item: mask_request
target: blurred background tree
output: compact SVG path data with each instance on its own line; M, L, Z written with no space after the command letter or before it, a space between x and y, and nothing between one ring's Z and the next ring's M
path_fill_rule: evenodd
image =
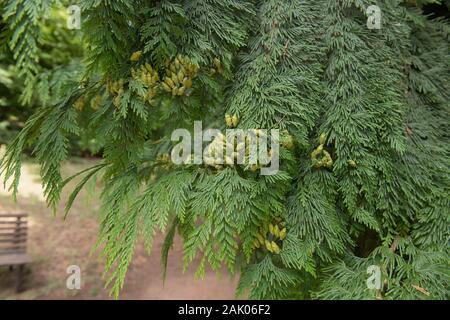
M0 51L0 144L7 144L23 127L25 122L37 107L54 104L59 98L79 85L84 70L83 59L83 48L80 30L69 30L66 25L67 19L66 5L64 2L52 7L38 22L40 33L38 45L36 69L36 76L28 80L28 84L25 83L24 78L20 76L20 70L14 59L12 50L4 41ZM70 152L75 155L86 155L95 152L96 140L91 138L87 134L80 137L72 137ZM8 31L2 30L3 35Z

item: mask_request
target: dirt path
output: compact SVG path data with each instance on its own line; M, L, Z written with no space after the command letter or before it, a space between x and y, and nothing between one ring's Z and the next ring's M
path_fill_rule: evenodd
M207 271L204 279L194 279L194 273L196 264L194 263L190 269L183 274L182 247L181 239L176 238L173 249L169 255L169 260L166 279L164 284L161 275L160 252L163 241L162 235L158 235L155 240L153 250L150 256L141 255L134 261L130 271L130 277L125 284L123 293L121 299L166 299L170 300L174 299L178 299L182 300L187 299L234 299L234 294L237 283L237 277L231 278L226 274L222 274L220 278L211 270ZM139 269L139 273L135 272Z

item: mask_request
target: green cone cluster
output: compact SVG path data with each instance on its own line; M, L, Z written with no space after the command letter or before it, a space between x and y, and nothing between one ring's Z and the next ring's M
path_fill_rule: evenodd
M315 148L311 154L312 163L315 168L319 168L323 167L328 168L332 168L333 164L333 161L330 154L324 147L326 140L326 135L322 133L319 139L319 145L316 149Z
M295 141L292 135L286 130L284 130L281 135L281 140L280 142L283 147L287 149L292 151L294 149L295 145Z
M212 75L218 74L222 74L224 70L223 69L222 63L221 63L220 59L216 57L216 58L213 59L213 67L211 67L210 71Z
M233 115L225 114L225 120L227 127L232 128L238 127L237 126L239 122L239 119L237 115Z
M103 101L102 96L100 94L96 94L92 99L91 98L90 105L93 110L97 110L101 105Z
M189 95L191 88L193 84L193 80L197 75L199 68L197 64L191 62L188 58L179 55L172 61L167 60L165 65L166 69L166 75L162 84L163 89L167 92L172 94L172 96L178 96Z
M141 97L144 101L146 101L150 104L154 104L154 98L158 92L159 84L159 77L158 72L148 63L144 63L146 64L141 65L137 71L134 69L131 70L132 77L139 80L143 84L146 89L146 93Z
M235 141L233 141L221 133L220 132L206 148L205 151L204 162L207 166L211 166L217 169L222 169L226 165L234 166L238 153L245 148L245 144L241 143L235 146ZM234 150L231 156L227 155L227 148L231 148Z
M265 225L259 229L259 233L257 234L252 246L252 249L264 248L270 252L275 254L279 254L282 247L282 243L286 236L287 231L285 222L280 218L276 217L274 222Z
M84 96L83 96L79 98L74 102L74 104L73 105L75 109L79 110L77 111L82 111L84 108L86 104L86 103L85 99L86 100Z
M125 83L124 79L118 79L120 80L112 81L113 80L107 81L106 86L107 90L113 97L113 104L117 107L119 107L121 100L122 96L125 92L124 87L124 83Z

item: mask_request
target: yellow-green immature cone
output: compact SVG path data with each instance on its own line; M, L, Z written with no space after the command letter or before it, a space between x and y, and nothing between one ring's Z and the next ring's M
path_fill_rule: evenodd
M148 86L151 86L152 82L152 78L150 74L148 73L147 72L145 84Z
M173 88L175 85L171 78L167 77L165 79L165 83L171 88Z
M230 127L232 126L232 120L230 115L229 114L225 114L225 121L227 126Z
M321 144L316 148L317 152L318 153L319 153L323 151L323 144Z
M152 85L156 84L158 82L159 78L158 74L156 73L155 73L152 78Z
M214 58L213 61L213 62L217 69L218 67L218 70L221 66L221 62L218 58Z
M259 244L264 245L265 241L264 237L259 233L257 235L257 240L261 243Z
M267 240L265 240L265 245L267 250L271 252L273 252L273 249L271 243Z
M331 160L329 160L325 163L326 167L331 168L332 168L333 164L333 161Z
M278 245L273 241L271 242L272 252L273 252L277 254L281 253L280 252L280 249Z
M286 236L286 228L284 228L280 231L279 235L279 237L282 241Z
M155 90L151 89L148 90L148 95L149 99L151 99L155 96L156 92Z
M318 157L317 156L319 153L317 149L314 149L311 153L311 159L314 160Z
M133 62L135 62L139 60L142 54L142 51L137 51L135 52L131 55L130 60Z
M84 97L82 97L78 99L74 102L73 106L78 110L81 111L84 109L85 104Z
M117 107L119 107L121 99L120 101L120 95L116 96L113 100L113 104Z
M325 133L322 133L319 138L319 142L321 145L325 144L326 140L326 136Z
M291 150L292 150L294 146L294 142L292 137L289 133L286 138L283 140L282 144L286 149Z
M358 166L357 165L355 161L353 160L349 160L348 163L350 166L354 168Z
M265 238L266 234L267 234L267 230L265 229L268 229L264 227L260 227L260 233L263 238Z
M278 225L275 225L273 228L273 233L276 237L280 237L279 236L280 231Z
M233 127L237 127L237 126L239 122L239 117L238 119L237 115L233 115L231 118L232 123Z
M178 90L178 95L181 96L185 93L185 89L187 89L183 86L184 87L180 87Z
M270 223L269 226L269 232L274 235L274 227L272 223Z
M234 162L232 158L228 156L226 156L225 159L225 163L229 165L234 165Z
M171 92L171 88L166 84L168 83L163 82L162 85L163 89L168 92Z
M184 72L183 74L182 70L180 70L177 75L178 80L181 84L182 82L185 77Z
M141 72L140 77L141 82L144 83L146 82L146 74L143 72Z
M187 89L188 87L188 89L192 87L192 80L188 78L186 78L183 80L183 84Z
M314 165L315 168L319 168L323 166L324 164L325 163L321 160L322 161L317 161Z
M102 97L98 94L97 94L94 99L91 100L91 107L93 110L97 110L100 106L102 102Z
M177 73L173 73L171 77L171 81L172 80L174 84L178 84L179 82L178 78L176 74Z

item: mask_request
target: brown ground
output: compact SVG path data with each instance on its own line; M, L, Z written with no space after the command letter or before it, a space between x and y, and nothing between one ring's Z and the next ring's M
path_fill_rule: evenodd
M110 299L102 278L103 265L97 254L90 255L91 249L96 240L98 225L96 213L99 207L97 195L101 191L92 184L90 191L82 191L67 220L63 220L60 212L54 217L43 201L42 193L37 175L37 166L26 163L22 176L20 193L16 205L4 189L0 188L0 211L24 211L29 213L29 230L28 251L34 262L30 265L25 292L17 295L14 291L15 274L0 266L0 299ZM152 253L148 256L144 250L142 244L138 245L135 256L129 270L120 299L233 299L237 278L231 279L225 274L219 279L213 271L207 272L205 279L194 280L193 268L184 274L182 272L182 243L178 237L170 254L166 281L163 287L159 255L164 236L157 234ZM82 269L82 290L67 290L66 285L66 268L70 265L77 265ZM89 160L77 160L64 166L64 171L68 176L94 163Z

